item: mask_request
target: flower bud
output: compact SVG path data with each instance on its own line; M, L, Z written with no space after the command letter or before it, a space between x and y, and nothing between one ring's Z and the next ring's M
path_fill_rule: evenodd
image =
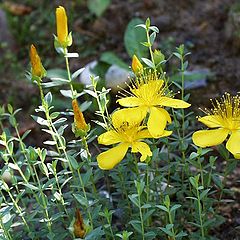
M86 130L88 130L88 126L85 121L84 117L78 105L77 99L73 99L72 104L74 115L74 122L76 130L88 131Z
M74 229L74 233L75 237L84 238L85 234L86 234L86 230L84 224L83 219L82 217L79 209L77 209L75 215L75 221L73 227Z
M33 77L37 77L41 78L45 76L46 75L46 71L43 66L41 62L41 60L34 45L32 44L30 48L30 60L32 68L31 72Z
M57 34L57 38L60 45L64 48L71 45L71 42L69 38L68 31L68 25L66 12L64 8L65 7L59 6L56 10L56 16Z
M132 62L132 69L135 74L142 72L143 68L143 66L139 60L136 55L133 55Z

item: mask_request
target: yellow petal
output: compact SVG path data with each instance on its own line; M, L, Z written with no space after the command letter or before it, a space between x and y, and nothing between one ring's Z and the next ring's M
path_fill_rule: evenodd
M130 152L137 153L135 152L140 152L141 156L140 161L145 161L147 157L148 156L152 156L152 153L149 146L146 143L142 142L134 142L132 145L132 151Z
M220 116L216 115L207 115L209 116L205 116L197 119L201 122L210 128L214 128L219 127L221 126L221 122L219 121L221 118Z
M153 138L152 137L152 136L149 131L148 129L144 129L140 131L137 133L136 139Z
M240 131L237 131L237 130L233 132L232 133L228 141L227 142L226 146L227 150L233 154L233 155L240 156Z
M161 97L158 102L158 105L163 106L177 108L187 108L191 106L192 105L182 100L166 97Z
M141 123L145 117L147 112L145 111L148 109L144 108L141 108L137 107L135 108L131 108L121 109L117 111L115 111L112 115L112 123L115 128L117 128L121 126L122 124L127 122L129 126L131 126L136 125Z
M159 137L166 137L171 135L172 133L172 131L170 131L164 130L163 134Z
M149 118L147 123L148 129L151 135L155 138L156 138L160 137L163 133L166 126L167 122L169 119L170 118L166 116L166 114L165 110L160 108L153 107L151 108L150 109L150 113Z
M123 141L122 140L122 139L116 131L112 130L111 130L109 131L108 131L102 134L98 137L98 142L99 144L108 145L115 144Z
M124 98L118 99L117 102L118 103L122 106L127 107L136 107L142 105L142 103L139 98L135 97L126 97Z
M200 147L204 147L215 146L220 144L226 139L229 132L229 130L220 128L221 129L207 130L201 130L194 133L192 137L194 144Z
M123 159L126 154L129 147L129 143L122 143L117 146L110 149L98 155L97 158L98 163L99 167L100 168L104 170L109 170L113 168Z

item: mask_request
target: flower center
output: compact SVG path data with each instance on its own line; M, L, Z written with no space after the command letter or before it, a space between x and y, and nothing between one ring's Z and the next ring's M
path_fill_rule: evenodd
M220 123L221 121L223 127L230 130L235 130L240 129L240 96L236 95L237 96L232 96L228 93L225 93L220 100L215 100L215 102L212 101L213 108L209 111L210 114L219 116L220 118Z
M137 134L139 130L139 124L133 124L126 121L119 126L115 129L119 135L120 135L123 140L123 142L127 142L131 143L135 141L136 139Z

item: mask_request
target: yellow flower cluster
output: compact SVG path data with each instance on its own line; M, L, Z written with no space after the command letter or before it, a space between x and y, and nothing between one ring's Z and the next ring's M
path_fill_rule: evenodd
M136 76L131 82L129 89L129 96L125 96L117 101L122 106L127 108L116 111L112 115L112 128L98 137L98 143L106 145L119 144L116 146L98 155L97 160L100 168L106 170L111 169L117 165L124 157L130 147L132 152L135 153L139 152L141 155L140 161L144 161L152 155L150 148L143 140L147 138L159 138L168 136L173 132L165 130L167 123L171 123L171 118L168 112L163 107L186 108L191 105L181 100L175 99L168 93L166 91L166 84L164 80L160 79L158 74L154 71L144 69L142 64L136 56L133 56L132 65L132 69Z

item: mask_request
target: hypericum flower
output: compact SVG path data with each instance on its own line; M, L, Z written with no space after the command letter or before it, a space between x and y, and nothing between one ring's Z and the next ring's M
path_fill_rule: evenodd
M189 107L191 105L179 99L173 99L170 93L166 93L166 86L163 80L159 79L155 72L149 71L137 76L134 82L132 80L132 86L130 86L130 96L126 96L116 101L121 105L125 107L131 107L130 112L133 107L140 112L144 112L144 118L149 112L149 117L147 122L147 126L149 131L154 138L160 137L163 133L166 126L167 122L171 123L171 118L168 112L162 107L185 108Z
M132 62L132 69L135 74L141 73L143 70L143 66L139 60L136 55L133 55Z
M119 143L118 145L98 155L97 160L100 168L106 170L112 169L123 159L126 154L129 147L131 147L131 152L134 153L140 152L141 156L140 161L145 161L148 156L152 156L152 153L148 144L142 142L143 139L148 138L153 138L145 126L141 125L143 117L138 111L132 110L131 112L127 111L129 109L121 109L121 110L114 112L112 116L112 128L98 137L99 144L110 145ZM163 131L162 135L159 137L163 137L171 135L172 131Z
M220 100L212 101L213 108L209 110L207 108L205 111L208 116L201 117L197 119L208 127L214 129L208 130L201 130L194 133L192 137L194 144L200 147L206 147L215 146L220 144L230 135L229 139L227 140L226 147L236 158L240 158L240 96L237 95L232 97L229 93L225 93Z
M33 77L37 77L41 78L45 76L46 75L46 71L43 66L41 62L41 60L34 45L32 44L30 48L30 60L32 68L31 70L32 74Z
M88 126L85 121L83 114L80 109L78 105L77 99L73 99L72 101L72 105L74 114L74 122L76 130L86 131L88 130Z
M71 45L71 43L72 43L70 38L71 38L68 33L68 22L66 12L64 8L65 7L59 6L56 10L56 17L57 31L57 35L58 41L63 48L67 48L66 47Z

